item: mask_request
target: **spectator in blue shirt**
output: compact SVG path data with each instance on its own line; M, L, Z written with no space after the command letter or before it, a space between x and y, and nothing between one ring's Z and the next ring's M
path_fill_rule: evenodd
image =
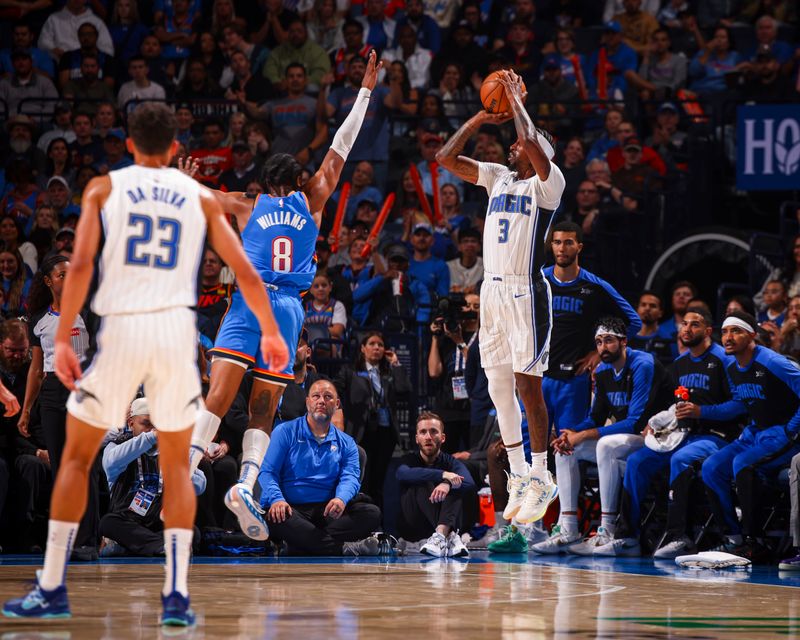
M413 27L416 33L418 42L420 46L431 51L434 55L438 53L441 46L441 31L439 26L434 19L424 13L424 4L422 0L407 0L406 5L406 16L398 21L397 26L397 33L402 25L409 24Z
M705 47L696 53L689 66L688 72L691 82L689 89L700 94L716 93L725 91L727 87L725 79L725 75L739 69L741 61L739 54L733 50L733 44L730 31L727 27L720 26L715 29L713 38L709 39Z
M756 21L756 42L750 49L745 57L748 60L753 61L759 52L768 47L770 52L780 65L785 65L793 60L795 48L788 42L778 40L778 23L776 19L768 15L764 15Z
M35 35L30 25L23 23L14 25L12 35L12 46L0 52L0 75L12 75L14 71L11 61L11 51L21 50L28 51L32 59L34 69L54 80L56 71L53 58L45 51L34 46L35 40Z
M279 424L274 431L258 479L261 490L261 506L267 509L272 535L284 541L291 552L306 555L379 555L379 542L371 533L379 528L381 516L378 507L366 501L355 500L360 488L360 465L358 448L353 438L331 425L331 419L341 404L335 387L330 381L320 380L311 385L306 403L307 414L294 420Z
M431 294L431 300L434 296L443 297L448 296L450 285L450 275L448 267L443 260L436 258L432 255L432 247L434 239L432 226L426 222L420 222L413 226L410 242L413 248L413 256L410 262L408 272L409 276L423 283L428 289ZM418 321L423 322L430 321L430 310L421 310L425 313L418 313Z
M621 96L626 91L629 78L635 75L638 64L637 54L632 48L623 42L622 27L617 21L610 21L605 26L605 32L603 38L603 47L606 52L607 60L610 67L607 72L607 97L612 97L618 92ZM585 75L588 88L593 95L598 95L598 77L599 49L591 55L588 61L588 71Z

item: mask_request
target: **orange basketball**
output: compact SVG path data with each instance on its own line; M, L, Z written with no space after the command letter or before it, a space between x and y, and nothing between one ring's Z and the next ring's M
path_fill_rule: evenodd
M504 113L510 111L510 104L505 93L505 89L498 77L499 72L495 71L488 75L484 80L481 86L480 93L480 98L485 110L490 113ZM522 87L524 93L526 89L523 82Z

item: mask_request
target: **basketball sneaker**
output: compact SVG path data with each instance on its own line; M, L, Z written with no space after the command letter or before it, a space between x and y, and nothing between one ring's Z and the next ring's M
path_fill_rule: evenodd
M549 505L558 496L558 489L549 471L545 470L540 474L531 473L529 477L529 483L525 491L522 503L516 515L516 519L521 523L526 524L541 520L544 516Z
M530 474L520 475L506 473L508 477L507 486L509 497L508 502L503 512L503 518L509 521L516 516L522 505L530 480Z
M800 571L800 554L790 558L784 559L780 561L778 566L779 570L786 571Z
M67 594L66 587L62 585L50 591L42 589L39 585L40 571L37 571L33 586L29 593L23 597L9 600L3 605L2 612L4 616L14 618L63 619L70 618L71 614Z
M561 529L560 525L556 524L552 528L550 536L547 540L531 546L530 550L534 553L542 555L556 555L564 553L568 553L570 548L580 543L582 538L579 532L568 532Z
M376 556L380 555L381 549L381 544L379 540L376 536L372 535L364 539L352 542L344 542L342 552L344 556Z
M448 541L440 532L434 532L420 548L420 553L433 557L446 557L448 549Z
M237 483L229 489L224 498L224 502L227 508L237 516L239 524L243 532L250 538L256 540L266 541L269 536L269 529L261 514L265 513L256 502L249 487L242 483Z
M593 551L593 556L624 557L641 557L641 548L638 538L616 538L603 545L596 545Z
M446 553L447 557L454 557L469 558L469 551L462 541L458 533L451 531L447 539L447 546Z
M696 553L697 549L694 543L689 537L684 535L678 539L665 543L654 552L653 557L657 559L673 559L679 556Z
M527 553L528 549L528 543L526 538L515 525L507 525L503 531L503 535L496 541L489 544L488 549L490 553L508 554L513 553Z
M613 535L608 532L603 526L599 526L595 535L585 539L580 543L573 546L569 547L568 552L572 554L584 556L592 556L595 548L596 547L605 545L613 540Z
M164 626L168 626L189 627L195 625L195 615L193 611L190 607L190 602L188 597L184 597L180 592L174 591L168 596L162 596L163 614L160 622Z
M468 541L466 547L471 550L478 550L487 549L489 544L499 539L502 535L504 527L495 525L488 529L481 538Z

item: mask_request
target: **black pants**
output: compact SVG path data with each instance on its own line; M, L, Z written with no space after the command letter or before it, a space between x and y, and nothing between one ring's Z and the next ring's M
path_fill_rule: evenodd
M35 542L31 537L32 526L37 519L42 520L47 512L52 483L52 476L50 468L44 461L34 455L28 454L20 454L15 461L15 507L16 513L13 519L17 540L21 548L29 547Z
M431 493L436 485L432 483L401 487L400 504L401 509L398 520L398 531L401 537L410 541L417 541L430 537L438 525L445 525L456 531L461 527L463 492L451 490L441 503L431 503L429 498Z
M367 455L367 463L361 491L368 494L379 507L383 505L383 487L388 467L391 461L397 440L394 429L377 427L379 428L365 433L360 443Z
M380 528L381 511L376 505L366 502L351 502L346 507L343 515L336 519L323 516L326 503L318 503L299 505L292 505L292 514L282 523L268 522L271 535L286 542L291 552L300 555L328 556L333 555L341 555L343 543L362 539Z
M203 458L198 468L206 475L206 489L202 495L198 496L198 511L197 522L201 529L221 527L226 529L238 527L235 516L224 506L224 495L238 480L239 466L235 458L227 455L213 463Z
M66 403L70 393L61 383L54 374L48 373L43 380L39 396L41 420L45 441L51 464L52 477L56 478L66 440L66 422L67 416ZM80 523L74 546L98 546L100 461L96 458L89 475L87 508Z
M139 556L158 556L164 554L164 546L163 529L156 525L155 530L148 528L123 514L115 513L109 513L102 517L99 524L100 534L117 542L128 550L131 554Z
M2 516L9 488L10 476L10 466L8 461L1 450L0 452L0 516Z

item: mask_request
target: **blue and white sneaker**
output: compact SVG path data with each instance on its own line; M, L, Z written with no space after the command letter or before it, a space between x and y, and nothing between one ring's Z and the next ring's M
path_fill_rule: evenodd
M161 624L165 626L170 626L189 627L195 624L195 615L193 611L190 607L190 601L188 597L184 597L181 593L174 591L168 596L162 596L163 613L161 620Z
M12 618L64 619L71 618L71 613L68 600L66 587L62 585L51 591L46 591L39 586L39 579L40 571L37 571L36 579L30 592L26 596L7 601L3 606L2 612L4 616Z
M539 473L531 472L529 484L525 490L525 494L516 518L519 523L527 524L541 520L544 516L550 504L558 496L558 488L549 471L545 470Z
M242 531L251 539L265 541L269 538L269 529L261 514L265 513L256 502L249 487L242 483L236 483L225 495L224 502L228 509L236 515Z

